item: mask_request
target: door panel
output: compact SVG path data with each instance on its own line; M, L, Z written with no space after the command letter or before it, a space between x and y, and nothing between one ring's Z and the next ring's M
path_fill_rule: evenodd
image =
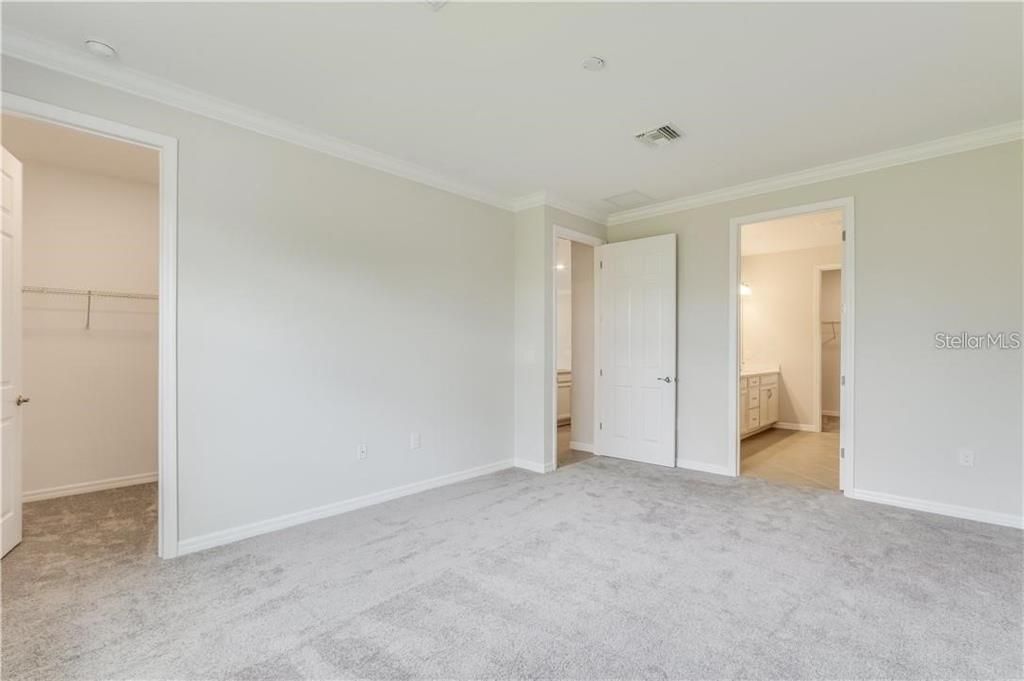
M3 187L0 208L3 223L0 227L0 555L4 555L20 542L22 537L21 428L20 408L17 402L21 383L21 285L22 173L21 163L4 149L0 166Z
M597 449L600 454L669 466L675 466L676 385L676 246L675 234L617 243L598 247L600 300L599 309L599 383Z

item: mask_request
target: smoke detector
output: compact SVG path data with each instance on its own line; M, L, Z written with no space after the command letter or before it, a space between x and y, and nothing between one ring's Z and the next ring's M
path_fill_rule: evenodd
M114 59L117 55L117 50L109 44L95 39L87 39L84 43L86 49L91 53L97 56L108 59Z
M635 139L649 146L657 147L664 146L678 139L683 135L668 123L659 127L642 132L635 135Z
M605 198L603 200L613 206L614 210L625 210L634 208L654 202L655 199L650 196L636 190L631 190L626 192Z

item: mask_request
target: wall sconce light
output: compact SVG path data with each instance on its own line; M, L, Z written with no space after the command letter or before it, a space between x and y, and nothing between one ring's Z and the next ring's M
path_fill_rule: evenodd
M752 295L752 288L745 284L741 282L739 286L739 295L746 297Z

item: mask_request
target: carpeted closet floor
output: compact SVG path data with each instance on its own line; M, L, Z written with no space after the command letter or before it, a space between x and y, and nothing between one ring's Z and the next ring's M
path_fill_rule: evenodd
M25 509L25 541L2 561L4 679L147 679L454 678L637 679L1020 678L1022 661L1022 532L849 500L838 494L744 478L730 479L595 457L544 476L511 470L170 561L155 557L155 487L143 486L30 504Z

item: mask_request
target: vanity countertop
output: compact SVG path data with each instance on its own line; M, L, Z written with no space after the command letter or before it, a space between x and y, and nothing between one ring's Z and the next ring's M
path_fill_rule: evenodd
M741 369L740 376L742 378L766 374L779 373L780 369L778 365L774 366L746 367Z

